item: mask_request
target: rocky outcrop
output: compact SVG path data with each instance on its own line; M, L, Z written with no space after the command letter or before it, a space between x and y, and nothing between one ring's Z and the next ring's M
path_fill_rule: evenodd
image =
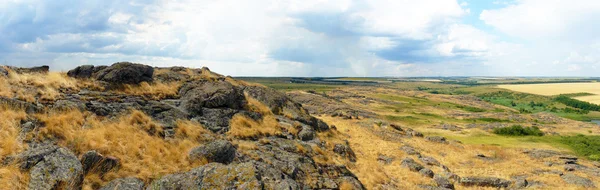
M501 188L505 188L509 187L512 183L511 181L499 178L491 177L462 177L460 180L460 184L466 186L473 186L488 187Z
M346 158L352 162L354 162L356 161L356 157L355 153L349 145L348 141L344 144L335 144L334 147L333 151L339 155L345 158Z
M9 68L17 73L22 74L43 73L41 74L50 72L49 71L49 66L45 65L41 66L39 66L26 68L22 67L9 67Z
M433 179L435 183L438 187L450 189L454 189L454 185L455 184L451 183L449 179L443 176L439 175L434 175Z
M244 90L249 96L257 100L266 105L270 108L272 112L278 115L285 115L293 120L299 121L305 124L312 126L314 130L321 131L328 130L329 126L320 120L317 119L308 114L308 111L303 108L301 104L292 101L288 96L273 89L257 86L247 86Z
M188 112L199 115L202 115L203 108L220 108L241 109L246 103L242 88L237 87L226 81L222 80L213 81L205 80L200 80L198 81L188 82L181 87L179 91L179 96L181 97L183 106Z
M143 181L137 178L130 177L128 178L119 178L111 181L106 185L103 187L99 189L101 190L143 190L144 186L145 185Z
M261 179L261 171L251 162L232 165L225 165L218 163L211 163L192 170L188 172L168 175L154 181L149 185L148 189L159 190L182 189L260 189L266 185L272 185L271 189L281 189L276 187L289 186L285 189L297 189L298 185L294 182L287 181L279 177L279 180L275 179L271 179L276 183L265 183L259 179Z
M233 161L235 157L236 152L236 148L228 141L222 140L217 140L201 146L195 148L190 151L189 155L189 159L193 161L201 160L205 160L209 162L217 162L227 164Z
M418 172L423 169L425 168L420 164L415 161L411 158L406 158L402 160L401 165L401 166L409 169L410 170L414 172Z
M154 70L152 67L145 65L126 62L119 62L98 71L92 74L94 75L96 80L107 82L111 84L138 84L142 82L153 82L153 76Z
M30 178L28 188L31 189L38 189L42 190L47 189L80 189L83 181L83 172L82 165L74 154L67 149L53 145L40 145L40 146L32 148L18 156L17 161L20 162L20 166L22 170L29 170Z
M9 73L6 67L1 65L0 66L0 77L6 77L10 74Z
M591 188L595 187L595 185L590 179L584 178L574 174L569 173L567 174L561 175L561 177L566 183L575 185L587 188Z

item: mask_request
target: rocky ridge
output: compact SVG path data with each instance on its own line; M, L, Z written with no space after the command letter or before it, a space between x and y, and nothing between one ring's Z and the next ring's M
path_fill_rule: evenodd
M140 64L122 62L107 66L84 65L69 71L66 76L79 80L92 81L99 84L105 91L91 88L69 89L58 89L61 93L54 102L30 102L11 97L1 97L0 102L16 109L24 108L30 115L21 121L22 143L28 146L25 151L3 158L1 163L5 166L15 164L20 166L21 172L28 173L30 179L28 183L28 189L81 189L89 175L98 175L103 182L98 183L92 188L109 189L275 189L338 189L342 188L365 189L360 181L343 165L316 161L315 158L324 157L322 150L329 150L325 143L315 133L331 130L327 124L311 115L299 104L294 102L286 95L266 87L244 83L212 72L208 68L192 69L178 67L166 68L155 68ZM159 125L147 127L148 134L156 136L168 141L176 136L179 132L177 123L181 121L191 121L200 123L210 133L204 134L203 141L198 141L198 147L189 150L188 159L193 163L207 163L187 171L181 171L152 179L140 179L133 176L124 176L114 177L114 173L120 169L123 159L112 155L104 155L94 150L71 150L63 145L61 137L47 137L37 136L47 125L37 120L35 114L47 114L67 110L76 110L93 115L107 121L115 119L134 110L140 110ZM232 126L230 122L233 117L249 118L254 121L260 121L267 117L276 118L278 132L273 135L265 134L257 134L255 138L241 139L228 135ZM175 96L162 99L151 98L112 91L127 85L152 84L163 82L176 82L181 85ZM38 72L39 69L19 69L7 67L1 67L6 73L5 78L11 73ZM261 112L251 108L249 98L268 108L268 112ZM242 140L250 144L254 148L244 149L233 143ZM48 72L47 68L41 71Z

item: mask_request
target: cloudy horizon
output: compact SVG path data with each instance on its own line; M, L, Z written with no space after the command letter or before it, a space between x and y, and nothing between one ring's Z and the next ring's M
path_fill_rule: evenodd
M501 76L596 76L600 68L600 26L596 24L600 19L600 1L586 0L509 0L503 1L451 0L335 0L327 1L319 0L287 1L265 0L250 1L138 0L126 2L115 0L93 0L89 1L67 0L46 1L40 0L3 0L0 5L0 64L19 66L50 65L53 70L64 71L83 64L106 65L120 61L128 61L160 66L208 67L213 71L232 76Z

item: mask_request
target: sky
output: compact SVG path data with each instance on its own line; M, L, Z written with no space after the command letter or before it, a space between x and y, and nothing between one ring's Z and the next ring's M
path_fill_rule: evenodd
M205 66L218 73L235 76L349 76L366 77L389 76L395 77L416 76L598 76L600 69L600 2L595 0L322 0L135 0L127 2L120 0L0 0L0 64L19 66L49 65L52 70L65 71L84 64L107 65L121 61L128 61L163 67L172 66L200 67Z

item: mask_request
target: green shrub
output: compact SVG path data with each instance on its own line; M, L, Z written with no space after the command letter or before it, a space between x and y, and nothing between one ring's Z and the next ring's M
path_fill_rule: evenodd
M564 144L570 147L573 151L579 155L586 156L591 160L595 160L600 161L600 136L586 136L581 134L574 136L565 136L561 137L559 141Z
M523 127L519 125L514 125L510 127L496 128L493 131L495 134L507 136L542 136L545 134L537 127Z

